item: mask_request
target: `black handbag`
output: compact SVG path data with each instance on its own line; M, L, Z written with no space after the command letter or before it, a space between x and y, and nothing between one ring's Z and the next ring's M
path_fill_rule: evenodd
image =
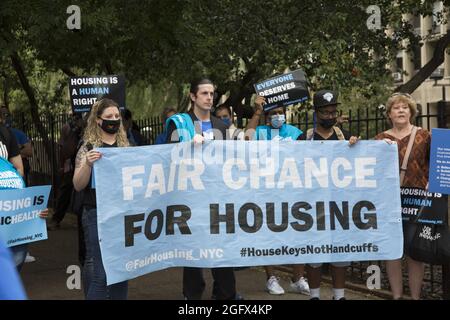
M450 263L450 233L447 216L443 218L444 224L434 224L419 222L418 221L422 211L421 209L414 221L410 224L410 228L409 232L413 232L411 241L408 247L407 254L414 260L437 265Z
M437 224L422 222L418 221L422 214L425 207L422 206L417 215L412 221L404 223L404 244L406 254L415 260L431 264L445 264L450 263L450 234L448 222L447 212L435 212L442 215L443 224ZM407 169L409 157L411 153L415 138L418 128L414 126L412 130L400 171L400 184L402 187Z

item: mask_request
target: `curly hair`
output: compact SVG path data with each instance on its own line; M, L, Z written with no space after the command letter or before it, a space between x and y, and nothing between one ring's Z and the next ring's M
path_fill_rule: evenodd
M99 126L96 121L103 114L104 110L110 107L116 107L120 110L119 105L114 101L110 99L104 98L94 103L90 112L87 122L87 124L83 138L84 144L91 143L95 147L101 147L103 143L102 138L102 130ZM119 147L124 147L129 146L129 144L126 133L124 129L122 121L121 121L119 130L116 137L117 145Z

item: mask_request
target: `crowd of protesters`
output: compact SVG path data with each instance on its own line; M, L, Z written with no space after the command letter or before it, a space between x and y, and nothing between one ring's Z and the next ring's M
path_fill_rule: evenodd
M62 129L59 143L61 158L59 194L54 212L48 226L49 230L58 229L70 202L76 204L73 209L78 213L80 263L83 264L83 282L86 299L126 299L128 287L127 281L107 286L105 272L101 257L97 226L97 208L95 190L92 185L92 168L94 163L102 157L101 153L92 149L99 147L121 147L146 145L145 140L134 123L130 111L121 112L116 101L104 98L94 104L90 113L84 116L75 114ZM281 105L264 112L265 98L258 95L255 100L255 110L245 129L239 129L234 126L234 115L230 106L220 105L213 109L215 86L210 79L201 79L192 83L190 89L190 110L186 113L177 113L176 108L165 108L162 114L164 130L156 139L156 144L192 141L197 144L216 139L247 140L347 140L350 147L358 142L359 137L352 136L338 125L338 94L331 90L320 90L313 95L313 103L315 114L315 128L298 128L286 123L286 108ZM403 161L410 138L414 141L405 172L401 177L401 186L427 188L430 143L431 139L428 131L414 126L413 121L417 111L415 101L408 94L394 94L388 99L386 117L393 127L374 138L398 145L400 165ZM10 163L20 176L25 176L23 161L32 154L21 152L29 141L25 136L19 141L8 125L8 113L3 111L0 115L0 157ZM290 289L295 292L308 295L314 300L320 299L321 263L305 265L301 264L293 265ZM0 242L0 298L15 298L20 299L25 297L16 271L10 262L10 253ZM212 295L214 299L225 300L243 299L236 291L236 281L233 268L211 268L214 283ZM201 299L205 288L202 268L185 267L183 271L183 296L187 299ZM420 299L424 267L423 263L414 260L407 256L408 237L404 237L411 295L413 299ZM388 276L394 300L403 298L402 259L386 262ZM331 263L333 299L344 300L345 274L350 262ZM267 281L265 285L269 294L280 295L286 293L275 275L273 266L266 266ZM15 264L19 272L26 255L27 245L9 248L15 258ZM180 130L191 134L179 135ZM45 218L47 214L46 210L41 215ZM278 134L272 136L274 128Z

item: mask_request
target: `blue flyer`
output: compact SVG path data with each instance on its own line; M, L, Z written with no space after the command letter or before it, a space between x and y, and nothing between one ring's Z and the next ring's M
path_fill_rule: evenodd
M432 136L430 156L429 185L429 191L435 193L450 194L450 129L432 129Z

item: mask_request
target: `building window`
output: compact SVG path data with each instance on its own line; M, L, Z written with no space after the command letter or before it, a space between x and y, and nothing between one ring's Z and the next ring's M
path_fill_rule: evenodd
M413 58L414 70L418 70L421 69L422 65L421 64L421 46L417 45L418 46L414 46L413 51Z
M410 23L411 24L415 34L418 36L422 35L421 34L421 19L419 15L416 15L412 16Z
M397 56L396 61L396 67L397 71L399 71L403 70L403 57L399 56L401 57Z
M440 31L441 23L439 22L440 18L442 15L442 2L438 1L437 1L433 3L433 7L432 26L432 33L435 34L440 33Z
M397 55L395 62L394 69L393 69L394 71L392 75L393 77L394 82L397 83L403 82L403 73L402 75L403 67L403 59L402 54L400 51Z

